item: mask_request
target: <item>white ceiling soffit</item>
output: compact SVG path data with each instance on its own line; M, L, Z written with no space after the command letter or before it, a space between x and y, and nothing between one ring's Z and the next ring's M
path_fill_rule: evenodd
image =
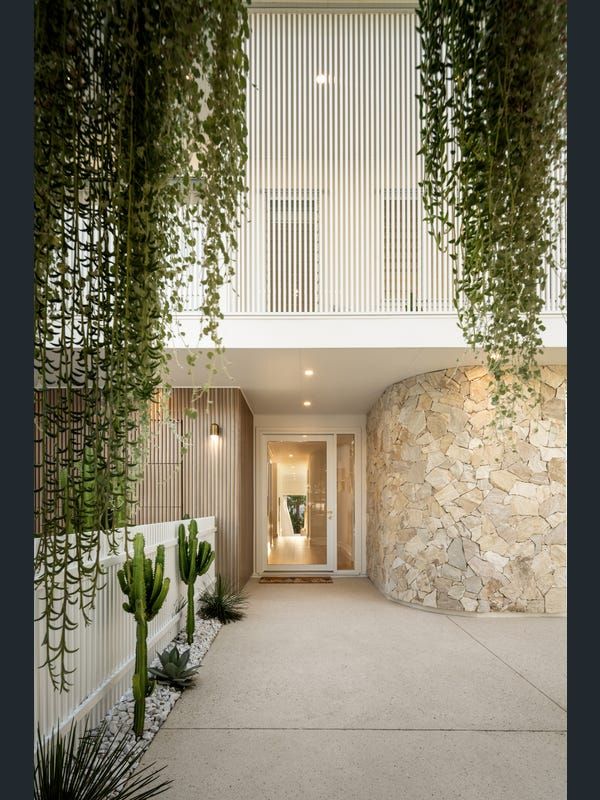
M463 348L404 348L262 349L228 349L217 365L220 371L212 379L213 387L241 387L254 414L365 414L388 386L403 379L427 372L483 362L471 350ZM186 350L175 350L170 368L170 380L173 386L202 386L207 375L204 357L200 356L196 365L191 368L186 365ZM542 363L566 364L566 350L562 348L548 348L541 359ZM315 373L309 377L303 372L310 369ZM311 406L303 405L308 400Z

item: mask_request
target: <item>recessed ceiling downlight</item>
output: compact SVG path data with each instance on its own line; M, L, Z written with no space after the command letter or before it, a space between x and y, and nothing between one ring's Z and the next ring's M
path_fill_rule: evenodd
M310 407L312 403L309 400L305 400L303 403L304 406L306 407Z

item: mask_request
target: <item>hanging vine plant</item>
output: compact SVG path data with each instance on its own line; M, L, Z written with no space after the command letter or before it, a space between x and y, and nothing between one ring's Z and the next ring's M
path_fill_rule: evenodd
M421 152L424 160L423 194L427 220L437 242L454 259L455 301L460 326L469 345L484 350L493 383L492 400L499 412L498 421L515 418L515 402L533 396L544 327L541 318L548 269L563 269L557 258L557 239L563 214L566 113L566 1L560 0L421 0L417 13L422 51L420 69Z
M247 9L244 0L36 0L35 9L35 348L36 585L42 598L41 616L45 623L45 660L56 689L69 688L70 636L81 613L88 622L102 581L101 554L118 548L116 526L132 519L139 454L154 393L164 381L167 362L166 346L196 252L197 238L201 238L203 302L201 309L203 332L218 350L219 289L232 273L231 254L235 251L237 222L244 191Z

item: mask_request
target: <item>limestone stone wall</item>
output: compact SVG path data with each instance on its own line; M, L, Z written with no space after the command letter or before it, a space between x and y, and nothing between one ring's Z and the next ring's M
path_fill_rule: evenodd
M532 410L520 410L512 430L499 436L490 424L493 416L489 393L490 377L482 365L424 374L390 386L370 410L367 423L368 450L367 469L368 495L367 549L368 574L381 591L392 598L438 609L473 612L506 611L559 613L565 610L566 560L565 485L565 409L566 367L558 366L542 367L542 403Z

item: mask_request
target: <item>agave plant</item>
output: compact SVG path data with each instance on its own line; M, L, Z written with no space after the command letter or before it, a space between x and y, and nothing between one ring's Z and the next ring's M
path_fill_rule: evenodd
M162 667L150 667L149 671L153 677L162 682L168 683L178 688L185 688L190 685L198 670L200 665L188 668L187 667L190 655L190 648L180 653L174 644L171 650L166 649L158 655Z
M56 729L48 740L44 741L38 725L34 775L34 800L113 800L148 800L165 792L173 781L156 782L157 776L165 768L153 769L154 762L136 771L135 781L126 782L142 753L145 746L141 743L132 746L128 736L117 733L106 750L101 749L106 729L106 721L93 731L86 728L80 737L74 723L67 733L63 734Z
M205 618L216 618L223 624L240 620L246 616L244 609L248 601L247 595L242 591L234 591L226 579L218 575L213 589L206 589L200 598L201 606L201 615Z

